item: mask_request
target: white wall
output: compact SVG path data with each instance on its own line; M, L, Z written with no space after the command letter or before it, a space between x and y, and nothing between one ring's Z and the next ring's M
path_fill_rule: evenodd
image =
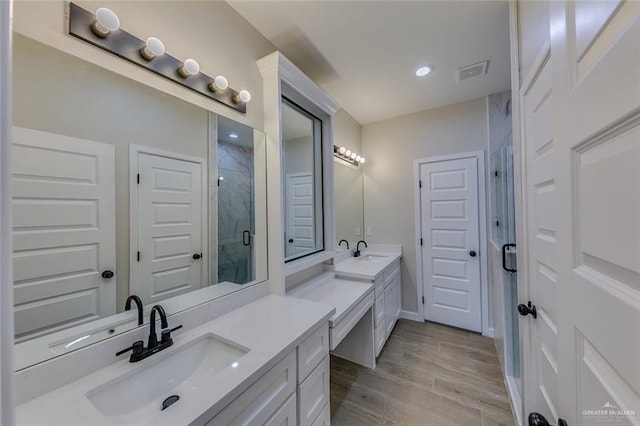
M364 166L364 184L365 228L372 227L373 235L365 237L369 243L400 243L403 248L403 260L401 264L402 280L402 310L417 312L416 254L415 247L417 232L414 225L414 186L413 163L414 159L457 153L487 150L487 110L486 97L470 101L366 125L362 129L363 153L367 160Z

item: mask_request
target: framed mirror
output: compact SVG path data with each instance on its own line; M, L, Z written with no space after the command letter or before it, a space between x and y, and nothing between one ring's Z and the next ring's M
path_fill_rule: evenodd
M14 309L16 337L16 366L18 370L129 330L139 326L135 304L125 312L125 303L133 293L142 299L145 324L151 305L160 303L170 315L267 279L266 180L265 134L215 114L15 33L13 56L13 131L14 287Z
M339 243L343 240L346 240L348 244L343 243L338 245L336 249L340 251L350 248L354 248L358 240L364 239L364 215L363 211L364 207L363 198L363 176L362 167L353 165L334 156L335 207L336 211L336 242Z
M322 120L284 96L282 102L282 126L284 206L284 234L285 262L287 262L322 251L324 247L323 193L322 128Z

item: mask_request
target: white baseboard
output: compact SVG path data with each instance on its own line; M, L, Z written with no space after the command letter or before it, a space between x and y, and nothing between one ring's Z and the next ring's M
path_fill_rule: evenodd
M424 322L424 319L420 317L418 313L409 311L402 310L400 316L401 318L418 322Z
M487 337L494 338L495 338L495 329L493 328L488 328L484 333L483 331L483 335Z

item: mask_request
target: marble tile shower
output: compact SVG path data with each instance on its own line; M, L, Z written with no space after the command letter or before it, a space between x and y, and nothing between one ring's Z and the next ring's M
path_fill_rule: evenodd
M252 148L219 141L218 146L218 252L218 282L226 281L241 284L249 282L255 279L252 251L252 245L245 245L243 241L243 232L247 231L254 235L253 199L254 154Z

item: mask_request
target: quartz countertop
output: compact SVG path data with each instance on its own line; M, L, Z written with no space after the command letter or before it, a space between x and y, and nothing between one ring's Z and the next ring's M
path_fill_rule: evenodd
M204 424L248 388L323 323L333 317L335 310L330 306L307 300L284 296L267 296L193 329L176 335L173 346L137 364L128 363L128 357L124 356L118 361L83 378L17 406L16 410L17 424L77 425L102 424L127 424L126 416L117 419L104 417L87 398L87 392L108 381L144 367L146 363L153 363L154 357L168 356L200 336L210 333L250 349L237 367L222 369L215 377L215 385L182 399L175 409L163 411L145 420L142 424L166 425L187 424Z
M340 322L347 313L370 293L373 291L373 284L343 279L331 278L321 279L302 284L287 292L288 296L300 298L317 302L330 306L335 307L335 312L330 319L331 326ZM333 277L333 274L326 274L325 276Z
M338 262L335 266L335 274L340 277L354 278L368 280L374 280L377 275L381 273L384 269L402 256L402 252L392 252L373 250L365 250L359 258L351 257L345 260ZM367 256L374 256L369 261Z

